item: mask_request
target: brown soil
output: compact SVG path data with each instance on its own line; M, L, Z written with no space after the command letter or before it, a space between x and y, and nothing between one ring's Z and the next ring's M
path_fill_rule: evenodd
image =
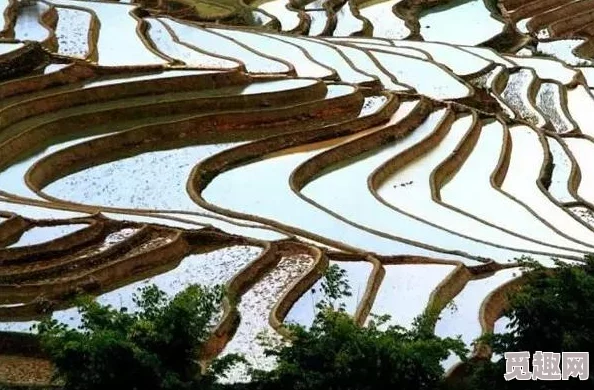
M46 360L37 358L31 358L19 356L10 356L0 355L0 383L38 384L47 384L51 382L53 372L53 368L50 362Z

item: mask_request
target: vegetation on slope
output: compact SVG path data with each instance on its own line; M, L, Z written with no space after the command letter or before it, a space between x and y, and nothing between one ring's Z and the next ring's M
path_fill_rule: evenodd
M427 320L421 318L411 330L393 326L384 326L389 317L377 318L365 327L359 327L352 317L346 313L343 306L335 303L343 296L350 294L348 282L337 267L330 267L323 284L324 298L318 305L317 317L310 329L291 324L293 336L290 344L272 347L266 352L277 358L278 366L270 372L252 370L253 382L248 384L222 385L216 383L234 363L242 361L241 356L229 356L216 361L203 373L195 358L207 339L219 311L222 289L193 286L170 300L156 287L146 287L135 300L140 310L135 312L103 306L88 298L79 306L84 320L80 329L72 329L53 320L44 321L39 327L42 343L57 368L58 378L66 390L95 390L116 387L122 389L281 389L322 389L359 390L384 388L392 385L400 389L436 389L441 385L444 371L440 363L453 351L461 355L467 353L463 344L459 339L441 339L433 334Z
M537 389L541 390L554 389L594 389L594 378L591 374L589 380L583 382L573 377L569 381L505 381L503 375L506 371L504 353L508 352L529 351L531 355L536 351L560 353L565 352L594 352L594 257L588 256L584 265L570 265L558 261L556 269L545 268L536 263L530 263L531 271L525 275L526 282L519 291L510 296L510 305L505 314L511 321L505 333L487 336L483 341L490 345L496 355L502 357L495 362L476 362L471 367L472 374L467 377L466 388L471 389Z
M411 330L396 326L386 326L389 316L377 317L364 327L360 327L345 311L344 306L336 303L342 296L350 294L350 288L339 268L332 266L326 276L323 286L324 298L318 305L317 315L311 328L307 329L301 326L291 326L293 336L292 344L269 350L271 355L277 358L278 366L270 372L255 372L255 389L282 389L317 390L321 389L344 390L367 390L391 388L405 390L422 390L437 389L442 385L444 372L440 362L448 357L452 351L463 357L467 352L461 339L441 338L434 336L429 318L419 317Z
M124 308L118 310L108 306L103 306L91 299L84 300L79 307L82 317L81 329L73 329L54 320L47 320L38 326L43 346L56 366L58 381L64 383L64 390L103 390L109 388L155 390L165 389L178 390L210 387L218 376L237 359L234 355L215 361L204 373L196 360L196 353L209 337L212 326L219 312L223 291L220 287L210 288L194 285L170 299L155 286L145 287L134 300L140 310L130 313Z
M434 319L419 317L411 329L385 325L389 317L376 317L366 327L359 327L340 302L340 298L350 294L349 285L340 269L331 266L323 284L323 295L313 325L309 328L290 324L292 343L273 346L266 352L276 358L279 365L272 371L250 370L254 381L246 384L224 385L216 383L230 366L244 359L238 356L229 356L215 362L206 370L202 370L194 358L206 340L219 313L223 289L193 286L170 300L155 287L144 288L135 300L140 310L134 313L102 306L89 299L82 302L83 323L80 329L71 329L54 321L45 321L39 328L43 344L57 367L59 379L67 390L105 389L109 386L125 389L225 389L366 390L390 388L424 390L442 389L447 386L443 379L444 371L440 363L452 352L462 357L468 353L461 340L434 336L431 325ZM588 257L584 265L569 265L561 262L554 271L529 262L532 270L525 275L525 285L510 298L510 307L505 313L512 321L505 334L489 335L481 341L489 344L495 353L502 356L506 351L594 352L594 258ZM505 360L470 362L463 382L456 384L456 389L539 389L592 388L593 379L586 381L504 381Z

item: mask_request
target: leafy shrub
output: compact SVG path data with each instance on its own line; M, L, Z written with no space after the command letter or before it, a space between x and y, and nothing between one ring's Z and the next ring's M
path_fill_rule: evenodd
M134 299L140 309L132 314L124 308L117 310L109 306L102 306L90 298L83 299L78 306L83 319L80 329L73 329L52 319L43 321L38 327L42 344L57 368L57 378L64 383L64 390L103 390L111 388L148 390L172 389L179 390L195 388L208 389L225 370L238 359L235 355L215 362L204 374L196 359L198 352L211 333L213 323L219 312L223 291L220 287L210 288L194 285L170 299L155 286L144 287Z
M461 339L441 339L433 334L429 319L424 317L418 319L414 327L410 330L395 326L385 326L390 316L377 317L364 327L360 327L345 311L343 305L335 305L343 295L351 293L344 273L337 267L330 267L322 287L325 298L319 303L316 317L310 329L291 324L292 343L266 352L277 358L278 366L270 372L255 371L253 375L255 383L253 388L264 389L323 390L362 390L381 389L420 390L437 389L442 385L444 371L440 362L448 357L452 351L463 357L467 352Z
M594 389L594 376L590 375L590 381L580 381L574 378L569 381L505 381L503 375L505 371L505 360L502 355L507 352L529 351L532 355L535 351L552 352L594 352L594 257L588 256L584 265L569 265L558 261L556 269L547 269L534 262L528 263L530 271L524 275L526 282L521 289L510 296L510 306L505 314L512 321L504 334L489 335L481 340L491 346L494 353L502 356L497 362L478 362L471 367L472 374L467 379L466 387L470 389L479 389L488 388L497 390L514 389Z

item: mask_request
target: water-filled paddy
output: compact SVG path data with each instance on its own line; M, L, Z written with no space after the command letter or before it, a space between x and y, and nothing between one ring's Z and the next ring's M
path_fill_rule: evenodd
M103 78L98 81L93 81L83 84L85 89L93 88L110 85L128 83L139 81L155 80L160 79L184 77L190 77L194 76L212 73L216 71L204 70L170 70L161 72L133 75L128 77L110 78L109 77Z
M570 212L579 218L580 220L594 228L594 212L588 208L587 207L577 206L573 206L575 207L570 207L568 208Z
M491 65L491 61L485 59L477 55L465 51L456 47L445 44L430 42L404 41L398 41L394 40L393 44L398 47L407 47L419 49L428 53L436 61L444 65L453 71L456 75L465 76L480 72Z
M8 8L11 3L10 0L0 0L0 16L1 14L0 21L0 30L3 29L6 24L7 24L8 20L7 16L5 14L6 9Z
M42 25L40 19L43 14L48 11L49 6L41 2L30 5L20 7L17 16L14 28L15 38L20 40L43 41L47 39L50 33L48 28L46 26Z
M81 212L70 211L40 206L36 206L7 201L3 199L0 199L0 210L7 212L11 212L27 218L36 219L63 219L76 218L88 216L88 214Z
M349 0L336 12L336 26L333 33L336 36L348 36L352 34L361 30L364 24L362 20L358 18L356 18L351 9Z
M552 172L551 183L548 189L549 193L559 202L569 202L575 200L569 191L569 185L571 176L571 172L573 163L559 141L551 137L547 137L548 145L553 164L554 164Z
M407 328L411 326L415 318L423 313L427 306L431 294L438 285L454 270L455 266L451 265L429 264L405 264L397 265L384 265L385 275L372 307L371 314L378 315L391 315L390 321L386 325L399 325Z
M441 198L444 203L469 213L486 222L520 235L530 232L530 238L548 244L559 242L567 244L567 240L562 239L548 227L538 220L535 215L495 188L491 178L497 167L502 154L503 138L505 130L499 122L493 122L484 126L475 146L466 161L453 177L440 191ZM478 197L491 206L482 208L483 203L474 201ZM513 221L507 217L510 213L514 215ZM555 254L561 251L555 248ZM467 190L472 187L472 191Z
M385 89L396 91L405 91L409 89L408 87L398 82L395 77L391 74L371 57L371 56L362 50L354 47L338 45L337 49L341 51L356 67L367 73L377 76Z
M0 55L1 55L15 51L23 47L23 43L6 43L2 42L4 43L0 43Z
M49 0L48 3L58 6L82 7L92 11L97 17L101 25L101 29L97 43L97 63L106 66L121 66L132 65L140 63L148 65L155 64L166 64L167 60L150 51L137 32L138 20L130 13L136 6L104 2L83 2L68 0Z
M364 49L369 49L397 54L401 54L421 59L430 60L431 56L427 52L420 50L412 48L406 47L395 47L372 43L351 42L358 47Z
M562 95L562 91L559 85L554 83L542 83L536 97L536 104L538 109L540 110L553 126L558 133L564 133L574 130L575 127L566 114L564 104L564 96Z
M86 196L80 195L78 185L84 183L85 193L98 205L116 206L119 202L126 206L145 208L150 202L149 198L164 199L158 192L153 192L148 188L157 174L163 174L171 178L167 181L165 193L172 195L179 190L173 202L182 209L192 208L192 203L188 198L185 191L185 182L191 169L202 158L236 144L207 145L182 148L179 152L173 150L148 153L108 163L79 172L53 183L48 189L48 193L57 195L64 199L69 198L72 191L74 198L69 200L84 201ZM93 135L80 138L79 134L73 136L78 139L66 141L55 139L56 144L43 149L29 157L10 166L0 173L1 190L15 194L32 198L39 198L26 184L24 180L27 172L37 161L74 145L91 141L101 135ZM248 84L240 87L230 87L204 91L204 96L212 98L219 97L276 92L315 85L316 80L306 79L288 79ZM329 86L329 94L352 93L352 86ZM119 180L130 175L130 192L117 190ZM142 103L151 103L151 97L126 100L120 107ZM112 124L111 130L133 126L134 122L127 121ZM202 94L198 92L182 93L177 97L196 98ZM78 108L66 110L63 115L81 113ZM88 110L97 109L104 106L100 104L95 106L84 106ZM180 196L188 200L185 204L179 200ZM146 168L149 172L138 176ZM50 113L48 119L58 114ZM93 85L103 85L95 81ZM135 196L134 191L139 191Z
M233 353L242 353L254 369L271 369L274 365L274 358L265 355L265 348L257 342L258 336L264 333L267 337L277 342L281 342L280 336L270 327L268 320L271 311L274 306L287 290L289 286L305 274L314 263L313 258L306 255L289 255L282 258L277 266L253 286L242 298L238 308L241 318L239 326L233 338L227 345L221 356ZM242 365L231 369L227 378L231 382L243 382L250 378Z
M59 47L57 51L61 54L84 58L88 56L89 52L89 31L92 17L91 13L78 9L74 9L61 7L57 7L58 17L58 23L55 32Z
M149 24L148 37L159 51L165 55L182 60L187 66L194 67L226 69L230 69L240 66L239 62L207 54L193 48L189 45L180 43L178 37L173 35L167 28L162 20L155 18L147 18L146 20Z
M502 65L508 68L515 66L515 64L494 50L489 48L484 47L466 46L460 46L461 49L479 56L494 63Z
M41 158L73 145L100 137L100 135L94 135L92 136L84 137L50 146L35 154L13 164L5 169L0 171L0 189L8 193L31 199L41 199L41 197L27 185L25 178L28 170Z
M577 124L581 132L587 135L594 136L594 124L591 120L591 113L594 112L594 95L592 95L592 91L584 86L580 85L572 89L567 89L567 107L571 116Z
M335 48L322 42L298 37L294 37L286 35L277 36L277 38L301 47L313 58L319 63L329 68L334 69L342 81L352 83L371 82L374 78L368 74L357 68Z
M470 267L491 259L503 263L526 253L548 267L552 256L575 259L591 249L594 214L579 201L594 202L592 127L594 70L577 56L588 49L579 39L537 40L558 32L554 26L536 26L527 38L503 27L490 0L456 0L422 10L419 21L411 3L397 0L356 2L266 0L249 3L236 17L205 24L179 21L164 10L144 12L129 2L50 0L20 7L17 18L2 24L1 60L27 59L22 75L0 73L0 139L10 158L0 169L0 221L3 237L24 222L18 218L8 221L6 211L36 219L98 217L81 212L43 208L43 204L90 212L102 210L107 218L137 222L115 227L108 223L101 237L49 263L48 268L107 255L112 262L172 244L191 243L203 234L225 237L212 231L178 233L164 228L189 229L217 228L253 243L293 238L328 250L328 260L346 270L353 295L342 300L349 314L391 314L391 324L407 326L425 310L435 289L455 267L440 260L457 260ZM245 352L257 368L269 368L275 362L265 358L256 338L260 331L268 331L274 341L281 342L268 320L272 308L289 288L312 268L310 251L292 255L282 250L276 259L281 263L252 279L255 286L238 302L242 321L226 352ZM100 295L99 302L132 306L133 289L155 282L171 295L193 283L225 283L256 258L267 244L237 246L189 255L172 269ZM256 136L278 136L251 146L252 135L216 137L207 144L184 142L163 144L147 132L164 124L171 130L192 116L217 112L211 132L227 128L222 109L235 111L232 127L243 113L264 109L271 117L296 112L283 135L282 118ZM453 299L457 312L444 311L436 329L439 335L462 335L467 343L481 333L478 315L483 300L493 289L513 277L513 270L504 270L481 280L479 267L458 275L476 277ZM292 306L285 321L310 325L320 300L320 280ZM36 245L72 233L36 222L13 246ZM358 114L354 107L339 124L323 119L318 123L305 111L324 98L325 113L363 103ZM172 76L197 86L194 90L148 94L161 80L172 89ZM7 43L15 34L16 39L44 40L44 50L58 53L50 59L33 44ZM7 315L30 303L10 296L0 306ZM75 309L59 311L54 316L74 326L81 321ZM86 203L94 208L46 200L39 189L62 200ZM0 329L26 330L34 321L0 325ZM512 16L513 22L525 31L532 15ZM59 156L73 159L72 169L57 170ZM40 206L7 202L14 195L36 201ZM477 44L488 40L500 53L485 47L455 46L451 43ZM95 104L70 99L69 92L94 98ZM9 278L26 277L32 270L8 270ZM113 142L115 155L103 156L97 151ZM248 71L245 85L217 88L219 81L236 85ZM6 0L0 0L4 17L13 17ZM86 69L82 59L111 69ZM38 114L22 119L20 104ZM59 6L44 16L45 29L39 17L52 3ZM99 153L88 162L82 152L87 148ZM237 369L231 380L245 380L245 371ZM215 160L211 157L235 147L235 152ZM43 281L62 284L64 274ZM298 144L304 136L319 137L307 144ZM229 27L239 19L252 26ZM369 123L391 116L389 120L374 127ZM414 40L393 40L413 32ZM140 240L129 251L125 240ZM57 221L67 227L86 223ZM2 249L7 256L24 250ZM204 162L205 172L191 169ZM71 280L88 270L80 267ZM47 40L53 27L57 40ZM323 33L344 37L314 37ZM15 86L27 92L15 96ZM498 332L506 318L494 324ZM562 61L545 57L548 52Z
M287 0L273 0L271 1L261 1L255 2L254 5L263 10L269 13L279 20L281 27L282 31L289 31L294 29L298 27L300 23L299 15L296 11L288 9L287 6L291 3Z
M177 22L169 19L164 19L164 21L180 39L181 42L187 43L200 48L205 52L218 56L234 59L243 63L248 71L259 73L282 73L290 71L288 65L280 61L267 57L263 54L259 54L236 42L221 35L216 34L203 29L198 29L184 23Z
M574 66L587 64L592 66L592 61L584 59L575 55L574 49L585 42L583 39L563 39L561 40L557 40L545 42L539 42L537 46L537 50L545 54L551 55L561 60L570 65Z
M193 254L184 258L174 269L146 279L132 283L98 297L97 301L103 304L109 304L116 308L125 307L132 312L139 309L133 300L133 296L140 287L155 285L171 297L184 290L192 284L200 284L205 286L224 285L243 268L248 264L256 259L262 252L262 248L247 246L233 246L200 254ZM76 309L70 309L54 316L65 316L76 313Z
M332 76L332 70L319 64L315 59L307 56L304 50L290 43L284 42L275 38L249 32L226 29L211 29L208 31L213 31L233 39L262 53L272 53L277 50L283 52L283 58L294 66L298 76L305 77L326 78Z
M189 146L171 150L148 152L93 167L66 177L47 186L44 191L48 194L74 202L110 207L145 209L184 210L197 210L198 206L192 201L186 191L186 182L192 169L198 162L224 150L239 145L236 143Z
M315 1L308 2L303 8L306 10L314 10L323 9L324 7L324 3L327 1L325 0L313 0Z
M168 218L182 219L206 226L213 226L230 234L235 234L262 240L272 241L287 238L288 236L282 233L277 230L273 230L263 225L232 218L225 217L221 218L214 215L196 215L168 212L170 213L162 213L155 214ZM160 222L169 225L174 221L170 219L165 219ZM192 227L197 229L197 226Z
M405 84L413 87L420 93L436 99L440 99L444 100L462 98L471 94L471 90L465 83L458 79L446 70L430 62L411 57L378 51L371 51L373 57L377 59L381 65L396 77L396 79Z
M385 38L361 37L355 36L343 37L337 36L332 37L328 37L324 39L331 42L340 43L352 43L357 44L364 43L376 44L385 46L389 47L393 46L390 40Z
M372 263L361 261L330 261L330 265L335 265L346 272L345 279L349 283L351 296L343 296L333 303L337 306L344 305L345 311L351 315L354 315L362 300L366 290L370 282L370 277L373 267ZM305 293L295 303L289 312L285 320L286 323L294 323L308 327L312 324L318 309L316 305L326 298L323 293L322 285L323 279L320 279Z
M590 88L594 88L594 67L580 67L576 69L579 69L585 78L586 79L586 83Z
M504 317L499 318L494 324L494 328L493 333L498 334L506 333L508 330L508 326L511 322L510 318L504 316Z
M464 288L442 312L439 319L436 324L435 332L438 336L445 337L454 337L461 335L463 340L469 347L474 340L481 335L481 326L479 320L479 316L480 308L485 298L493 291L505 283L521 275L520 270L515 268L498 271L494 274L484 278L471 280L466 284ZM451 367L461 360L455 356L450 356L442 365L447 369Z
M427 11L421 12L419 20L421 35L428 41L433 41L467 45L476 45L486 41L498 34L503 30L504 24L492 17L483 0L458 0L449 2L442 6L434 7ZM453 20L459 21L463 20L463 23L452 23Z
M73 224L69 225L62 225L38 227L34 227L29 230L25 231L18 241L13 244L8 246L8 248L15 248L36 245L42 244L70 234L87 227L87 224Z
M154 276L137 281L98 296L97 301L102 304L108 304L115 308L127 307L129 311L137 311L138 307L133 298L140 288L151 285L155 285L171 297L193 284L201 284L207 286L221 285L227 282L249 263L257 258L263 250L259 247L243 246L233 246L200 254L195 254L187 256L173 269ZM80 314L76 308L72 308L53 312L52 317L72 327L76 327L80 325L81 318ZM36 321L27 321L25 322L14 322L0 323L0 329L16 331L27 332Z
M545 123L545 119L534 105L535 104L531 98L531 90L535 82L535 73L529 69L522 69L518 71L510 74L508 82L501 95L504 101L523 119L536 126L542 127Z
M256 9L252 11L251 16L253 21L253 25L264 26L273 21L274 19L270 16L264 12L258 9Z
M395 208L440 227L443 227L458 234L509 248L513 248L545 252L551 248L533 243L511 235L486 224L480 222L437 202L437 199L432 199L434 182L433 174L439 165L453 153L465 137L470 136L471 126L474 125L472 117L467 116L456 121L441 142L426 153L395 172L379 185L377 192L381 198ZM512 257L518 254L511 252L507 256Z
M446 251L456 248L476 256L490 257L503 261L513 256L513 252L491 247L487 248L484 244L460 237L425 223L398 210L392 209L374 197L367 186L368 177L380 166L399 153L420 142L431 133L443 118L446 110L441 110L434 113L410 135L398 142L393 143L340 163L340 169L331 170L304 187L301 193L327 209L357 224L392 237L397 237L415 242L423 242ZM410 108L415 103L407 103L402 106Z
M323 10L308 10L306 15L309 15L310 21L310 25L309 36L315 36L322 35L326 28L328 20L327 11Z
M536 75L542 79L546 80L547 79L556 81L564 85L571 83L576 75L576 71L566 66L561 62L553 59L543 58L533 58L513 56L506 56L506 58L520 66L533 69Z
M386 1L371 1L366 4L364 3L359 7L360 15L370 21L373 25L373 36L377 37L398 39L402 39L406 37L410 34L410 30L405 26L405 21L399 18L393 11L393 6L402 0L388 0Z
M574 240L584 243L592 242L594 232L578 223L567 213L548 198L536 184L544 162L544 150L541 140L536 132L525 126L517 126L510 129L511 138L513 146L508 170L502 185L501 189L526 205L531 210L557 230L566 234ZM560 245L581 250L588 250L586 246L556 240Z
M593 166L594 162L594 143L588 139L572 138L565 138L564 141L565 142L580 168L581 178L577 192L580 197L589 202L594 202L594 171L587 168Z
M423 253L429 255L433 252L380 236L359 228L337 216L331 214L295 194L289 185L288 179L295 168L316 155L342 142L356 139L359 135L322 143L308 145L307 149L302 147L289 149L264 157L260 160L225 172L216 177L201 194L206 201L223 208L251 215L256 215L310 232L329 239L348 245L384 254ZM340 187L322 185L323 193L337 196L342 192L341 188L353 183L338 180ZM346 197L353 188L371 198L366 187L353 186L343 193ZM337 211L343 213L343 207L356 201L357 197L353 196L341 203ZM333 200L322 205L335 210L337 203ZM305 196L311 196L307 187L302 191ZM232 195L241 188L242 197ZM320 202L320 198L312 197L314 201ZM360 210L359 202L357 207L351 211ZM327 188L334 188L332 192L327 191ZM343 168L337 172L344 172ZM375 214L367 216L372 218Z

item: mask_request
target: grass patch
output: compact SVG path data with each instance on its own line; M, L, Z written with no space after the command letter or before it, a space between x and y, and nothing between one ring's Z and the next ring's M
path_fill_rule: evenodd
M214 1L202 0L180 0L181 3L186 4L194 8L197 14L201 19L210 20L224 19L230 17L234 14L240 12L244 7L240 4L238 0L218 0Z

